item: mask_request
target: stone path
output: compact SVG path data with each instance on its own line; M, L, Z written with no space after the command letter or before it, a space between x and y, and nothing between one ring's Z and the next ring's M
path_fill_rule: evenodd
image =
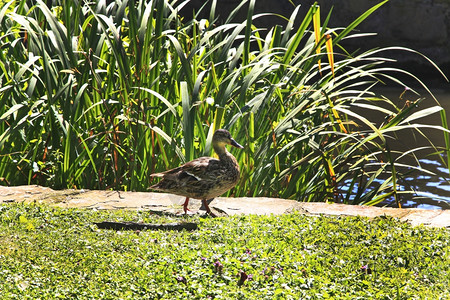
M208 205L222 216L239 214L276 215L296 211L308 215L337 215L374 217L381 216L391 216L410 223L415 226L422 224L426 226L450 228L450 210L434 210L387 208L320 203L306 203L283 199L271 198L232 198L218 197ZM64 208L121 209L141 209L159 213L178 214L182 213L181 205L185 198L169 194L146 192L122 192L91 190L66 190L58 191L39 186L29 186L7 187L0 186L0 204L18 202L30 202L43 203ZM189 207L193 212L200 209L201 202L192 198ZM203 209L198 213L204 213Z

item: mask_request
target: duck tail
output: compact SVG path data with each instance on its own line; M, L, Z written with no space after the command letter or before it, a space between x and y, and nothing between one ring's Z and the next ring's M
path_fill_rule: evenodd
M153 185L149 187L148 186L148 190L162 190L162 186L160 185L160 181L159 183Z
M162 191L168 192L172 191L177 188L177 184L171 180L164 179L149 187L149 189L157 190Z
M154 173L149 176L151 177L163 177L164 175L164 173Z

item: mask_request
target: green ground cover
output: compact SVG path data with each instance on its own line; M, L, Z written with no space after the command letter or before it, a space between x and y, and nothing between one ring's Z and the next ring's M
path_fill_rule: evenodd
M415 227L390 218L369 219L349 217L313 217L294 214L279 216L240 216L212 219L195 216L183 217L158 216L142 211L100 211L73 209L62 209L34 205L10 204L0 206L0 294L3 299L242 299L449 299L449 230ZM148 223L180 222L184 220L199 223L199 229L195 231L125 231L99 230L92 222L105 221L142 221Z

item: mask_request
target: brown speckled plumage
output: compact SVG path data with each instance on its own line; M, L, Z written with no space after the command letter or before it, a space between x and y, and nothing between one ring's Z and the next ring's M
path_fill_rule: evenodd
M213 134L212 144L215 151L218 155L219 159L208 157L201 157L191 161L179 167L160 173L151 174L152 177L161 177L163 180L149 188L187 197L183 206L186 213L189 198L201 199L208 213L214 215L210 210L206 201L221 195L236 185L239 180L240 173L239 166L234 156L226 150L225 145L231 145L240 148L244 148L233 139L228 131L223 129L219 129Z

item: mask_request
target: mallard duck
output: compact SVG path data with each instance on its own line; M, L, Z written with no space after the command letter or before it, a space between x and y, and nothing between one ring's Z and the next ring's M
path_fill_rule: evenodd
M235 157L226 149L225 145L230 145L239 148L244 148L232 138L230 132L221 128L215 131L212 140L212 146L219 159L208 157L200 157L176 168L168 170L164 172L151 174L150 177L159 177L163 180L149 188L152 189L166 192L186 197L183 207L185 215L188 210L188 204L190 198L200 199L209 215L216 217L211 211L207 201L221 195L236 185L239 180L240 174L239 166Z

